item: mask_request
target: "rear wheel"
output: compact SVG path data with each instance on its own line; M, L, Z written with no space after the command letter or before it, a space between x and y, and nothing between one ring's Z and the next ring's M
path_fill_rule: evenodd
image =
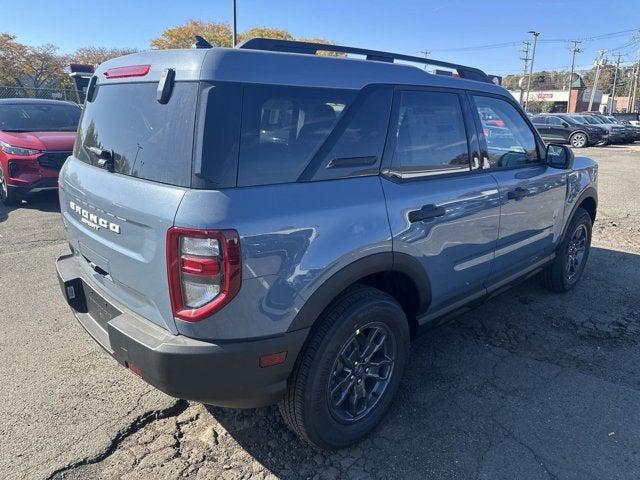
M570 143L572 147L578 148L582 148L586 147L588 143L588 139L586 135L585 134L580 132L575 132L577 133L572 134L570 138Z
M3 170L0 164L0 202L6 206L10 206L18 204L20 200L14 189L9 186L6 181Z
M292 375L287 393L279 405L282 416L291 429L303 439L317 448L326 449L342 448L357 442L372 431L384 417L397 391L404 369L409 349L409 329L407 319L400 305L389 295L374 288L359 286L347 290L324 313L297 362Z
M566 236L556 252L556 257L545 269L541 274L540 279L543 286L552 291L560 293L568 291L577 284L583 273L589 255L592 230L592 222L589 213L582 208L578 208L575 213L567 230Z

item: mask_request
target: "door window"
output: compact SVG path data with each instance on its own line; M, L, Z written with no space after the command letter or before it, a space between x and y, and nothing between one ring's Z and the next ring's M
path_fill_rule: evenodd
M493 97L473 96L482 126L482 133L486 142L488 157L484 168L507 168L520 166L540 162L537 150L535 137L533 132L520 113L509 102Z
M468 146L463 114L458 95L453 93L422 91L402 91L400 95L399 112L395 128L396 138L396 146L393 157L393 167L397 174L404 178L416 177L431 174L438 174L468 171L470 167Z
M561 119L557 117L549 117L549 119L548 121L550 125L557 126L562 126L563 123Z

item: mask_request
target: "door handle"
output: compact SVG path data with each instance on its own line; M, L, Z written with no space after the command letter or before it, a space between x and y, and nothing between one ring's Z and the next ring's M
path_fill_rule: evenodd
M520 200L526 196L527 196L529 192L526 188L518 187L513 190L509 191L507 194L507 198L510 199L517 200L515 201Z
M437 206L433 204L428 204L423 206L418 210L410 211L408 217L410 223L427 220L438 217L444 216L446 213L446 209L441 206Z

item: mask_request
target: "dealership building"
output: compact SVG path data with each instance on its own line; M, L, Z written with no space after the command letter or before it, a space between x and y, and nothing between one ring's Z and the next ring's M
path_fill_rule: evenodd
M570 93L569 90L553 90L529 91L529 102L553 102L552 112L568 112L572 113L579 112L583 112L589 110L589 104L591 96L591 88L580 87L582 88L573 88ZM592 111L600 110L601 103L603 107L607 105L606 100L603 103L603 94L600 90L596 90L593 101ZM526 91L521 91L510 91L511 95L523 105L526 97Z

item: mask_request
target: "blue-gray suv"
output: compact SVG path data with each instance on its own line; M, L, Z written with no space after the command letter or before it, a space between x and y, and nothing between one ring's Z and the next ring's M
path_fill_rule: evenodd
M431 74L407 63L425 59L333 45L254 39L234 49L201 48L138 53L101 64L90 82L75 147L60 174L60 204L71 253L56 260L62 292L82 326L114 359L150 384L172 396L219 406L254 407L277 403L288 426L316 448L335 449L356 443L380 422L394 399L406 364L411 340L422 326L432 326L491 297L520 280L535 275L553 292L567 292L579 281L587 261L597 204L597 163L577 156L565 145L545 145L519 104L480 70L430 59L426 62L453 74ZM315 55L321 49L334 55Z

